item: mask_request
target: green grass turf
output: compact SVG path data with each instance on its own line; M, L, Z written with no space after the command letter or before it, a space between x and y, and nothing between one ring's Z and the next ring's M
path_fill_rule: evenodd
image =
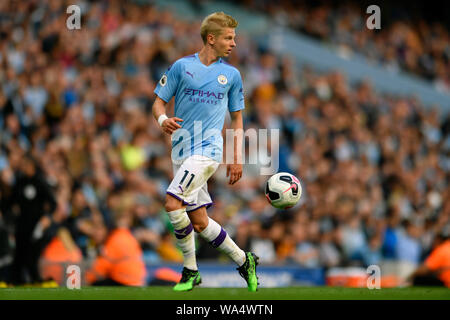
M248 292L246 288L197 288L189 292L173 292L171 287L164 287L153 286L143 288L121 287L85 287L78 290L71 290L64 288L24 288L20 287L0 289L0 300L76 300L379 300L450 300L450 289L442 288L417 287L407 288L388 288L376 290L353 288L327 287L298 287L276 288L261 288L255 293Z

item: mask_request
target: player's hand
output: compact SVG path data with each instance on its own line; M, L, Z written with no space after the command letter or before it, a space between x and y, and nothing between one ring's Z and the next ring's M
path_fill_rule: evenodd
M238 181L239 181L242 176L242 164L228 164L227 167L227 178L228 176L230 177L229 184L232 185Z
M181 125L176 122L181 122L184 120L177 117L173 117L167 119L163 122L161 127L162 127L163 132L164 132L170 135L175 131L180 128L181 128Z

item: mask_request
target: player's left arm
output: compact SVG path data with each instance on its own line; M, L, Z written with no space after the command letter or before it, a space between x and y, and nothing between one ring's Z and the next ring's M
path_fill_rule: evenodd
M242 150L243 136L243 123L242 110L237 110L239 111L230 112L231 118L231 127L233 130L234 135L233 136L234 141L233 146L234 146L233 155L233 163L227 165L227 177L230 176L229 184L233 185L235 183L240 180L242 176L243 166Z

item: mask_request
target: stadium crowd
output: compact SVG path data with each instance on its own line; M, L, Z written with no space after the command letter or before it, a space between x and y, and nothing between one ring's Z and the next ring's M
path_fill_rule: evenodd
M170 155L170 137L162 133L151 113L155 84L172 61L197 51L201 44L199 23L182 21L167 11L161 12L151 5L141 6L132 2L82 2L83 16L81 30L66 29L66 1L46 1L5 1L0 4L0 197L1 261L8 265L6 257L14 255L14 235L18 221L13 191L21 177L30 174L45 180L54 196L54 210L40 211L34 224L40 226L41 234L33 232L33 239L43 239L42 251L64 229L66 243L72 243L85 261L96 259L108 234L119 224L130 231L141 247L145 263L182 262L182 256L175 246L171 227L163 207L165 191L173 176ZM228 186L223 164L216 172L209 187L214 203L208 214L224 227L242 249L255 251L263 263L274 264L294 263L305 267L365 266L386 260L403 261L418 265L430 250L437 234L450 226L450 192L449 183L450 119L441 115L438 109L425 108L416 98L380 95L365 81L352 88L340 72L321 74L307 68L298 68L292 58L276 56L256 45L237 29L237 49L228 60L242 72L246 99L244 128L281 129L279 148L279 171L290 171L302 180L303 196L299 204L291 210L278 212L267 203L263 189L268 176L260 176L260 165L245 165L243 178L234 186ZM198 237L198 258L203 259L229 260ZM392 60L400 65L403 61L394 54ZM36 171L28 170L30 162L36 166ZM51 260L52 254L45 250L45 257Z
M381 29L377 30L371 30L366 27L366 20L372 13L366 13L367 7L371 4L358 1L329 1L287 0L274 2L270 1L250 0L245 2L249 8L259 10L271 15L278 24L286 26L320 40L326 45L335 49L342 56L351 57L353 51L363 55L371 62L383 66L393 72L405 71L431 81L438 90L450 93L450 34L447 26L438 20L430 21L421 9L409 3L396 2L388 4L384 2L380 9ZM446 6L436 6L437 10L432 13L448 12L450 8Z

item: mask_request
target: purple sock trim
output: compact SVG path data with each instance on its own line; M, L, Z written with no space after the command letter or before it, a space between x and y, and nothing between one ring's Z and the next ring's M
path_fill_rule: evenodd
M206 206L206 209L208 209L214 204L212 203L208 203L206 204L200 205L200 206L194 209L188 210L185 211L190 212L191 212L196 210L202 207Z
M216 248L221 245L224 241L227 235L226 231L222 228L221 227L221 231L219 235L212 241L209 243L215 248Z
M188 235L193 231L193 226L191 222L187 227L178 230L174 230L175 235L177 239L182 239Z
M191 204L187 202L185 200L170 192L165 192L168 194L181 201L182 201L183 205L197 205L194 203Z

